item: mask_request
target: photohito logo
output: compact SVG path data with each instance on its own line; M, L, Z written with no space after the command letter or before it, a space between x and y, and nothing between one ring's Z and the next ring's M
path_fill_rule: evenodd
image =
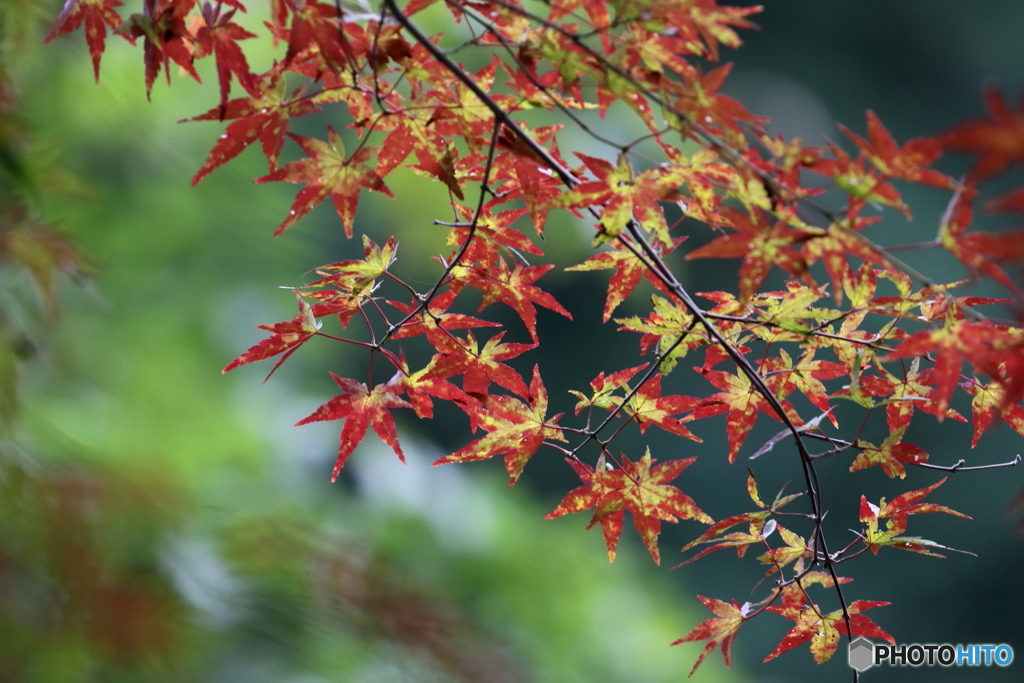
M1013 662L1014 654L1012 647L1005 644L922 644L894 645L876 644L860 636L849 644L848 660L850 666L860 672L876 665L886 664L890 666L994 666L1007 667Z

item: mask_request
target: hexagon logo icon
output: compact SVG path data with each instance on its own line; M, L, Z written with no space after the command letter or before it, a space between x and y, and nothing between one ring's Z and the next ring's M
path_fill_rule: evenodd
M848 659L849 665L860 673L873 666L874 648L874 644L870 641L862 637L858 637L849 644Z

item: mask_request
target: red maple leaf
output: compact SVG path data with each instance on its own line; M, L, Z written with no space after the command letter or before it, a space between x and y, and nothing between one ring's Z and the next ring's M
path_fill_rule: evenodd
M970 173L975 180L983 180L1000 172L1014 161L1024 162L1024 99L1015 113L1010 110L1000 90L995 86L985 87L984 96L991 119L970 121L959 126L943 135L940 140L945 148L978 153L979 157Z
M490 395L482 403L482 408L474 420L475 424L484 428L489 433L452 454L437 460L432 464L437 465L455 462L468 462L486 459L503 454L506 468L510 476L510 487L515 484L529 459L540 447L546 439L566 440L556 423L561 414L546 419L548 396L540 377L539 368L535 365L529 391L529 406L511 395Z
M931 548L955 550L926 539L901 536L906 531L908 517L913 514L932 513L944 513L968 519L968 516L941 505L920 503L921 500L945 482L945 477L931 486L902 494L887 504L883 497L878 506L868 502L865 496L861 496L859 518L866 526L861 536L863 543L876 556L883 546L887 546L933 556L945 557L929 550ZM879 527L879 522L884 519L888 519L884 532Z
M755 390L749 379L742 371L732 374L722 371L711 370L707 367L693 368L721 391L703 400L696 412L696 417L705 417L727 413L727 432L730 445L728 462L733 463L747 434L756 422L758 412L763 412L775 419L780 420L765 398ZM795 411L787 401L782 401L785 410L792 418L796 417ZM795 423L801 422L796 418Z
M874 170L865 168L863 155L853 159L839 146L829 141L829 150L832 154L831 158L820 156L807 166L810 170L832 178L837 187L850 194L853 199L848 208L848 217L855 217L865 203L869 201L899 209L909 217L909 209L903 202L897 190Z
M972 220L972 201L976 193L975 187L969 185L952 198L941 222L938 238L943 246L973 272L982 271L1020 296L1024 297L1024 293L995 262L1002 260L1021 261L1024 257L1024 231L1019 230L999 233L966 232Z
M569 392L580 399L575 408L576 416L584 407L593 406L605 408L610 410L620 405L622 401L621 397L614 396L613 392L624 387L628 390L627 382L638 372L649 365L645 364L621 370L607 375L602 371L590 383L594 393L589 398L580 392L573 390Z
M346 158L343 142L332 126L328 125L328 142L288 133L310 157L291 162L263 177L256 179L257 183L275 181L306 183L306 187L298 193L288 216L275 232L275 236L282 233L321 202L330 197L344 226L346 237L351 238L360 188L365 188L383 193L390 197L395 197L377 173L365 163L378 149L361 145L351 157Z
M596 470L574 460L567 460L585 484L569 492L556 509L544 518L551 519L570 513L596 508L588 528L600 522L608 551L610 561L614 560L625 511L631 514L636 529L655 562L660 565L660 555L657 544L661 521L676 522L680 519L691 519L713 525L713 520L701 510L691 498L666 482L673 480L697 458L667 461L652 467L654 462L648 449L639 461L633 462L625 455L620 456L621 470L600 465Z
M483 292L483 297L477 310L481 311L494 303L499 301L511 307L520 317L534 342L538 343L535 304L556 312L572 320L572 316L553 296L532 284L554 267L554 265L530 266L517 265L510 271L504 260L499 259L496 267L477 266L463 270L461 282L458 278L454 286L457 289L463 280ZM453 276L459 277L453 268Z
M284 66L290 66L300 55L307 56L315 50L329 69L335 73L342 71L348 64L353 63L355 58L340 22L339 10L334 5L312 0L284 0L292 13L292 22L289 35L289 45L284 61Z
M463 374L463 388L465 392L481 397L487 394L489 385L492 381L522 397L527 397L530 393L520 375L514 369L498 361L508 360L536 347L536 344L500 343L505 333L500 333L487 340L481 350L472 332L467 332L466 339L460 339L449 333L439 331L428 336L440 353L433 363L432 377L448 377Z
M361 294L373 291L377 278L386 273L396 258L397 246L394 236L390 237L383 247L379 246L364 233L362 237L364 258L347 260L318 267L315 272L324 277L308 285L313 288L328 285L339 286L346 291L356 294Z
M309 99L301 96L301 90L293 94L291 99L285 101L285 81L283 72L279 70L265 76L255 85L256 91L251 98L243 98L232 100L203 114L183 121L236 119L220 137L207 159L192 180L192 185L196 184L212 171L235 157L251 144L259 140L271 171L275 170L284 142L290 119L321 111L319 107Z
M169 64L172 60L197 81L202 82L193 65L193 45L195 40L185 21L196 0L145 0L143 14L132 14L119 30L134 38L144 37L144 56L146 91L149 98L153 84L161 69L164 69L168 84L170 83L170 73Z
M779 644L762 662L767 662L785 652L811 640L810 649L816 663L821 664L828 661L835 652L841 635L848 633L847 625L842 608L823 615L817 605L806 605L801 603L768 606L767 610L774 612L793 620L797 623ZM861 612L872 608L889 605L889 602L857 600L849 604L847 608L850 622L849 635L883 639L895 645L895 639Z
M400 407L411 408L410 404L398 396L396 387L390 384L379 384L369 392L365 384L353 380L340 377L332 372L332 377L343 393L331 399L310 415L296 423L296 427L318 421L345 420L340 436L340 443L337 458L332 474L332 482L336 480L348 457L362 440L369 424L385 443L389 445L404 464L405 458L398 441L395 423L388 409Z
M920 371L921 358L913 358L909 368L905 368L901 379L891 373L880 363L875 364L881 376L861 376L862 387L872 396L888 396L886 403L886 411L887 423L890 433L906 430L909 426L916 408L934 416L948 417L960 421L967 420L953 409L947 409L944 413L940 413L936 390L929 386L935 382L935 370L930 368Z
M692 642L710 639L690 671L690 677L694 673L708 655L715 647L720 645L724 661L727 667L731 665L731 648L745 617L745 609L748 605L741 606L734 600L731 605L727 602L698 595L698 599L717 616L701 623L684 636L671 644L675 645L686 642Z
M300 313L293 320L269 325L257 325L259 329L270 331L272 336L257 343L222 369L222 375L239 366L263 360L283 353L271 370L266 379L270 377L287 358L304 343L317 334L319 327L312 310L300 295L296 294Z
M433 418L433 405L431 396L445 400L451 401L461 406L468 406L472 400L460 389L445 379L437 376L433 373L435 364L438 357L434 357L426 367L414 373L410 373L408 364L402 352L399 358L399 370L389 383L394 388L405 393L411 406L420 418Z
M679 566L688 564L715 551L735 546L738 557L743 557L751 544L763 542L777 527L775 522L768 517L803 494L792 494L785 496L780 493L769 507L760 498L753 473L748 470L747 488L748 494L761 511L736 515L715 523L701 535L682 548L683 552L702 544L713 544L693 557L683 562ZM736 532L728 534L721 533L741 523L748 523L748 533Z
M66 0L64 7L57 17L43 42L47 43L55 37L66 34L85 24L85 35L93 63L95 79L99 82L100 62L105 49L106 30L107 26L116 31L122 25L123 20L114 8L124 5L118 0ZM131 36L120 34L125 38L134 44L134 40Z
M831 410L828 401L828 393L821 381L835 379L848 374L847 367L838 363L814 359L815 349L809 349L803 354L795 365L784 349L779 348L779 359L770 359L775 362L762 364L764 368L781 375L784 379L784 393L788 396L794 389L800 391L818 409L828 413L828 417L835 427L839 425Z
M681 419L671 417L671 415L690 411L704 402L700 399L679 395L661 396L661 376L660 372L643 384L630 398L624 410L635 418L642 433L649 426L653 424L669 432L700 442L703 441L682 425L692 417Z
M857 441L862 449L850 467L851 472L877 465L881 466L885 474L891 478L905 478L906 474L904 463L911 464L923 463L928 461L928 455L924 450L911 444L901 443L905 428L890 434L879 447L864 441Z
M973 381L961 383L961 387L973 396L972 403L973 433L971 448L975 447L978 441L994 419L1001 418L1020 434L1024 436L1024 409L1017 401L1006 401L1006 391L1001 381L993 380L985 386L974 377Z
M968 321L951 311L941 328L917 332L906 339L889 355L889 359L935 354L934 377L937 385L933 398L937 403L935 414L941 422L945 415L953 392L959 381L962 364L965 359L974 363L975 367L992 376L998 376L997 366L1000 354L1006 351L1000 347L1013 343L1007 333L989 321Z
M809 279L806 261L795 246L812 238L815 234L801 230L788 229L785 220L777 220L759 209L753 208L753 217L730 207L722 207L719 211L736 232L719 236L706 245L687 254L685 259L710 258L743 258L740 268L740 302L747 302L758 289L768 274L773 264L780 266L796 278Z
M931 185L942 188L951 188L954 184L952 178L937 171L926 168L942 155L942 145L939 140L927 138L918 138L910 140L901 149L872 110L867 110L867 127L870 143L840 124L839 129L853 141L858 148L875 166L885 177L896 178Z
M456 197L463 199L462 189L457 179L454 164L455 156L449 143L430 126L431 110L425 103L412 102L408 106L413 108L409 115L401 116L390 116L383 119L377 130L382 130L389 126L393 128L382 144L378 160L378 172L383 178L406 159L410 153L415 152L419 164L413 167L443 182Z
M260 95L247 61L237 41L257 36L231 21L236 11L232 10L222 14L220 5L214 6L207 2L202 5L202 15L206 24L199 28L195 37L197 48L195 58L202 58L212 53L215 57L220 89L221 101L220 108L223 113L227 105L231 82L231 75L235 75L241 85L255 98Z
M485 209L477 217L475 210L460 204L453 204L456 210L464 222L469 223L476 217L475 226L459 225L450 229L446 244L462 246L472 233L471 239L462 256L461 262L466 264L479 263L486 265L496 265L501 250L543 255L542 251L520 230L510 227L516 220L526 213L527 209L514 209L500 212L494 215Z
M567 268L566 271L583 271L612 268L616 270L609 282L606 301L603 313L603 322L607 322L615 310L629 295L639 283L642 276L667 294L671 294L662 282L635 253L619 243L615 243L615 250L596 254L583 263ZM659 242L654 243L653 248L662 256L667 255L686 239L685 235L674 240L671 246L666 248Z
M720 135L728 136L730 140L739 136L741 140L745 132L740 126L740 122L750 123L755 130L760 130L768 118L753 115L738 101L719 92L732 68L733 63L727 63L705 74L699 68L692 69L686 80L688 86L675 105L676 109L689 115L695 123Z
M600 233L594 244L612 241L622 233L628 223L635 219L666 246L671 246L673 241L669 235L669 229L658 201L682 199L676 188L678 182L669 170L659 167L645 171L635 176L628 158L621 154L616 165L608 161L576 152L576 154L598 180L583 182L560 196L552 205L567 208L584 208L592 206L600 206Z

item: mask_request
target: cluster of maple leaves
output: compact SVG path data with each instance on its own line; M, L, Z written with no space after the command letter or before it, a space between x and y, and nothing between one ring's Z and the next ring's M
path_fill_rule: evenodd
M904 437L916 412L965 421L949 404L958 389L972 395L973 444L999 418L1024 435L1024 334L1018 324L980 313L980 307L1011 300L958 295L962 282L936 282L910 268L865 234L883 206L911 215L894 181L930 185L951 195L935 240L975 275L989 276L1016 297L1024 296L1001 264L1024 257L1024 231L987 234L969 229L978 186L1024 157L1024 107L1011 112L997 89L985 93L991 118L961 125L945 135L898 144L870 110L866 138L841 126L857 155L831 141L820 147L765 134L764 120L720 92L732 65L716 66L721 46L736 48L757 7L720 7L715 0L551 0L542 16L511 0L385 0L374 10L315 0L270 0L265 27L271 41L287 46L266 72L253 72L238 42L258 37L234 20L253 3L143 0L141 12L122 18L118 0L68 0L46 40L83 26L97 79L109 29L134 44L142 40L147 93L163 69L169 82L172 65L198 80L195 62L214 57L220 103L192 119L230 122L195 176L194 184L259 140L269 172L258 180L304 184L276 235L330 198L348 237L354 234L358 200L363 189L393 196L385 178L401 165L441 184L453 207L438 279L420 292L395 273L396 240L380 245L363 235L363 257L322 266L315 281L296 290L297 316L262 328L271 334L223 369L276 358L272 371L314 337L363 346L370 360L366 381L332 375L341 392L300 422L343 420L334 478L370 428L404 461L392 410L409 408L420 418L432 418L435 399L462 409L478 438L434 464L503 458L512 485L543 445L560 452L582 481L548 517L587 511L601 528L612 560L627 513L656 563L661 522L691 520L711 526L683 551L706 545L691 561L718 549L757 546L775 584L757 604L699 598L715 615L677 642L710 640L693 670L716 645L726 658L740 625L765 610L797 622L768 659L807 641L817 662L829 660L841 634L893 639L862 612L887 603L846 600L836 565L884 546L932 555L944 545L905 535L911 514L956 511L920 501L945 480L875 504L860 496L861 531L841 550L827 547L814 462L847 453L852 471L878 466L890 477L907 477L908 469L969 470L965 463L937 464ZM549 213L562 209L592 222L596 255L567 270L612 270L602 319L635 334L651 363L599 372L586 391L573 391L584 425L570 428L549 412L549 398L538 366L527 379L506 363L541 345L536 306L570 318L570 312L536 284L555 264L533 265ZM637 458L612 452L610 442L630 423L700 442L696 421L724 416L732 463L760 415L784 426L753 458L792 437L806 489L765 504L751 474L746 486L758 510L715 522L687 495L671 484L696 458L655 461L649 450ZM527 127L520 112L548 109L589 133L576 112L594 108L603 116L615 102L633 112L648 132L636 140L593 139L605 156L575 150L570 163L558 147L559 126ZM696 229L717 235L684 257L740 259L737 291L689 294L665 260ZM884 412L890 435L880 444L826 434L839 399ZM498 324L460 311L465 289L478 292L477 315L498 302L514 310L530 341L506 342ZM445 5L459 30L448 36L426 36L411 17L435 3ZM946 149L975 153L979 159L966 179L954 179L930 167ZM289 122L339 104L323 139L289 134ZM647 315L612 318L644 278L656 289ZM676 395L679 361L689 354L706 388ZM815 205L823 177L846 195L841 209L829 211ZM991 211L1024 211L1023 188L985 205ZM813 586L833 588L841 607L826 613L807 592ZM432 356L424 367L410 367L402 345L425 343ZM375 384L372 359L380 354L393 368L392 378ZM474 72L457 60L463 51L483 54L486 64ZM783 289L763 289L774 265L788 276ZM281 163L288 137L299 147L300 158ZM805 513L779 512L799 497L808 502ZM340 325L337 335L322 330L329 317ZM804 536L777 521L806 526Z

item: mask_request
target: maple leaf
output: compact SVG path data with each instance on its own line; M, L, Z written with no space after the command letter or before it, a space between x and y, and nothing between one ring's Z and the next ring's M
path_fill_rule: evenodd
M391 198L395 197L379 175L365 163L375 152L377 148L361 146L351 157L346 158L343 141L332 127L328 124L328 142L287 133L310 157L291 162L263 177L256 179L257 183L276 181L306 183L306 187L298 193L288 216L276 230L274 234L279 235L290 227L300 218L330 196L344 227L346 237L351 238L360 187L384 193Z
M827 413L834 426L838 426L838 422L832 413L827 398L828 393L821 381L835 379L848 374L847 367L838 363L814 359L815 349L808 349L795 365L785 350L780 348L778 362L763 365L774 373L783 373L785 381L784 390L787 395L794 389L799 390L814 406Z
M258 37L230 20L237 10L232 10L222 14L220 5L215 7L205 1L201 12L206 24L199 28L195 37L197 48L195 58L201 58L214 53L220 89L221 101L220 107L222 112L226 109L233 73L240 83L255 98L260 92L256 86L247 61L236 41Z
M660 555L657 544L661 521L676 522L680 519L691 519L713 525L713 520L701 510L691 498L666 482L673 480L697 458L670 460L652 467L653 461L648 448L638 461L632 463L626 455L620 456L621 469L599 466L596 471L583 463L566 459L584 482L584 486L574 489L567 494L556 509L544 518L551 519L567 514L596 508L587 529L597 523L601 524L609 555L609 562L614 560L625 511L630 513L636 529L656 564L660 564Z
M189 31L185 20L196 0L146 0L144 4L144 13L131 15L128 20L118 30L134 38L144 37L144 56L147 99L150 95L152 86L162 66L169 85L170 81L169 63L172 60L197 81L202 82L193 65L192 46L195 38Z
M116 31L122 24L122 19L115 8L124 5L120 0L66 0L65 4L44 40L44 44L56 37L66 34L85 24L85 36L93 63L95 80L99 82L100 64L101 58L105 50L106 30L107 26ZM134 40L131 36L120 34L128 40L134 44Z
M904 463L913 464L928 462L928 455L924 450L911 444L900 443L906 430L902 429L890 434L879 447L867 442L858 441L861 451L855 459L850 468L851 472L877 465L881 466L885 474L891 478L905 478L906 474Z
M292 13L292 24L290 29L288 49L284 59L284 65L289 66L300 56L309 51L316 50L323 61L332 72L337 73L341 71L349 64L355 62L355 57L349 44L342 26L339 22L339 9L332 4L323 3L318 0L284 0Z
M924 356L930 352L935 352L934 377L937 385L934 399L937 403L935 414L941 422L945 414L954 389L957 385L963 360L967 359L984 370L991 369L994 364L993 359L998 352L999 343L1006 341L1006 335L992 323L985 321L976 322L959 319L952 311L942 328L917 332L906 339L888 356L888 360L913 356Z
M763 531L762 537L768 536L772 531L777 530L786 545L771 549L757 558L762 564L770 564L774 566L769 570L768 575L780 570L791 563L806 557L813 557L813 543L809 545L805 539L797 534L777 524L770 530L766 527ZM796 566L795 572L802 571L802 562Z
M766 609L796 621L796 626L786 635L782 641L762 662L768 662L783 653L806 642L811 641L810 649L816 663L821 664L827 662L836 651L841 634L848 634L847 625L842 608L827 614L822 614L817 605L804 606L795 604L771 605ZM849 635L883 639L894 645L896 640L861 612L865 610L891 604L890 602L857 600L849 604L847 608L850 620Z
M985 208L989 213L997 213L1014 211L1019 212L1024 212L1024 188L1020 188L1011 192L996 199L988 201Z
M902 202L901 196L891 184L885 181L873 170L865 169L864 158L859 156L855 161L841 148L829 141L829 150L832 154L832 158L822 156L808 165L809 170L832 178L837 187L850 194L855 201L851 201L847 213L849 218L855 216L865 202L869 201L901 210L910 218L909 208Z
M398 456L404 464L405 458L398 441L395 423L388 409L401 407L412 408L410 404L398 396L396 387L390 384L379 384L369 391L364 383L340 377L332 372L331 376L343 392L321 406L312 414L297 422L296 426L322 421L345 420L340 436L340 444L331 480L335 481L349 456L363 439L369 424L377 434Z
M909 425L916 409L937 416L949 417L961 421L967 420L953 409L947 409L944 414L940 413L935 390L928 385L934 383L934 369L930 368L920 371L920 358L916 357L911 361L909 369L904 369L903 378L899 379L883 367L881 363L876 362L876 366L882 376L865 376L860 379L862 385L871 396L889 396L886 402L886 411L887 423L890 433L905 430Z
M536 344L501 343L504 331L487 340L481 350L471 331L464 340L451 335L440 332L429 337L440 353L433 365L432 376L445 377L462 374L464 392L482 397L487 394L491 380L522 397L527 397L530 393L520 375L514 369L498 361L508 360L536 347Z
M566 208L582 208L600 205L600 233L595 240L595 246L612 241L622 233L628 223L635 219L667 247L673 244L663 211L657 202L681 198L676 189L676 183L667 169L660 168L650 169L634 176L627 156L621 154L616 166L603 159L576 152L578 156L598 180L583 182L561 195L551 205Z
M272 336L251 347L222 370L222 375L239 366L263 360L280 354L284 354L279 358L264 381L269 378L288 357L303 344L318 333L319 327L311 308L297 293L296 296L300 312L293 320L269 325L258 325L257 328L270 331Z
M839 129L853 141L858 148L884 176L926 184L946 189L954 187L954 179L937 171L926 168L942 154L942 143L935 139L919 138L910 140L901 149L872 110L867 110L867 127L870 143L840 124Z
M1008 278L1004 271L994 262L998 260L1010 260L1019 261L1024 258L1024 231L1012 231L1000 233L987 233L979 232L965 233L972 220L972 211L971 204L977 190L972 186L967 186L952 198L941 222L938 238L943 246L973 272L982 271L1023 298L1024 292Z
M635 418L642 433L652 424L670 432L698 442L703 441L690 432L683 424L689 417L682 420L669 416L679 413L689 411L702 404L702 400L679 395L661 396L661 374L656 374L642 385L630 398L625 407L626 412Z
M693 121L700 125L728 138L730 142L736 142L742 139L744 132L739 122L751 123L755 130L761 130L768 118L751 114L744 106L734 99L719 93L728 75L733 67L733 63L727 63L705 74L699 68L691 70L686 79L687 87L675 105L675 109L688 114Z
M414 373L410 372L408 364L403 353L399 357L399 370L389 383L398 391L404 391L408 398L409 403L419 418L433 418L433 405L430 396L450 401L464 407L472 401L463 391L447 380L434 374L437 357L432 358L430 363L424 368Z
M590 399L580 392L573 390L569 392L580 399L575 408L576 416L584 407L595 406L611 410L621 404L621 397L613 396L613 392L624 387L628 388L628 382L638 372L648 366L646 364L625 369L607 375L602 371L590 384L594 392Z
M609 283L602 321L607 322L615 310L629 295L639 283L642 276L647 278L650 282L663 291L668 290L658 277L654 275L638 255L617 242L614 251L601 252L589 258L583 263L565 269L569 271L585 271L612 268L616 270ZM672 245L666 248L659 242L652 245L662 258L673 250L687 238L685 236L673 240Z
M740 268L740 301L745 302L750 299L767 276L772 264L778 265L795 277L808 277L806 261L794 246L811 239L813 234L801 230L787 229L785 221L777 221L769 217L761 209L754 208L754 214L749 216L740 211L723 206L720 210L730 226L738 232L717 237L706 245L686 254L686 260L702 258L743 258Z
M560 428L555 425L561 414L547 420L548 395L540 377L539 368L535 365L529 391L529 405L509 395L489 396L482 402L483 408L475 418L475 422L489 433L459 450L434 462L434 466L455 462L468 462L486 459L503 454L506 468L510 476L509 486L515 484L530 457L537 451L546 439L566 441Z
M755 424L758 412L764 412L776 420L780 419L763 396L755 390L748 377L741 370L735 374L711 370L706 367L694 367L696 371L701 374L721 391L701 401L703 405L696 411L696 416L703 417L727 413L727 431L729 443L729 462L733 463L746 436ZM788 415L795 418L795 411L787 401L781 400ZM798 417L794 422L800 424Z
M727 667L731 666L731 648L738 632L744 620L748 603L741 607L735 600L730 604L723 601L698 595L698 599L717 616L701 623L681 638L673 642L672 645L688 642L693 642L710 639L690 671L689 676L693 674L712 650L720 645L724 661Z
M340 286L346 291L356 294L373 291L376 279L385 273L396 259L397 247L394 237L390 237L383 247L379 246L364 233L362 237L364 260L348 260L319 267L315 271L324 277L308 286L315 287L330 285Z
M664 374L670 373L675 367L679 359L683 357L691 350L709 343L706 333L697 330L693 324L693 315L684 307L657 295L651 295L653 310L646 318L634 317L614 320L623 326L618 329L643 333L640 343L641 353L645 353L655 344L661 360L659 370Z
M303 296L320 302L312 306L312 313L315 319L332 315L336 315L342 328L346 328L352 317L361 310L365 298L347 291L332 289L321 289L303 292Z
M994 380L985 386L974 377L973 381L961 383L961 387L973 396L972 403L973 433L971 447L975 448L981 436L995 418L1000 417L1016 431L1024 436L1024 408L1015 401L1006 402L1006 392L1000 381Z
M945 482L945 477L931 486L902 494L887 504L883 497L878 506L868 502L865 496L861 496L859 515L860 521L866 525L862 538L864 544L874 555L884 546L888 546L932 556L945 557L927 550L928 548L953 549L922 538L901 536L906 530L908 517L913 514L941 512L968 519L968 516L940 505L918 502ZM885 531L879 530L879 521L888 518Z
M959 126L941 136L940 141L946 149L975 152L979 156L971 172L972 178L979 181L997 174L1014 161L1024 162L1024 99L1015 113L1011 111L998 87L990 85L984 89L984 97L991 119L970 121Z
M479 263L490 266L496 264L499 256L499 250L507 249L539 255L544 253L522 231L508 227L526 212L526 209L516 209L504 211L494 215L485 209L477 217L473 209L459 204L453 204L462 219L468 223L476 217L476 223L472 225L460 225L452 228L448 235L447 245L461 245L470 240L462 256L461 262L466 264Z
M275 170L284 142L290 119L321 111L315 103L296 94L289 100L285 102L285 79L282 71L277 72L263 78L263 85L258 80L252 97L232 100L203 114L183 121L194 121L236 119L219 138L203 165L191 181L193 186L218 167L239 155L247 147L259 139L271 172Z
M515 310L526 327L534 343L538 343L536 328L536 311L534 304L540 305L558 313L572 320L572 316L552 295L531 284L552 269L555 265L531 266L516 265L511 272L504 260L499 259L496 267L477 266L461 270L463 280L484 293L477 311L482 311L493 303L500 301ZM453 276L458 277L457 269L453 269ZM462 283L457 281L456 286Z
M786 496L778 495L771 506L767 506L760 498L753 473L748 469L747 489L748 494L761 511L736 515L715 523L701 535L682 548L683 552L702 544L714 544L679 565L683 566L715 551L735 546L738 557L743 557L749 546L755 543L761 543L776 530L777 524L768 517L803 494L793 494ZM748 533L738 532L723 534L726 530L743 523L749 523Z
M812 234L802 247L803 255L808 265L820 260L826 268L833 286L837 304L841 303L844 292L853 299L849 289L854 281L864 279L859 276L855 278L848 261L850 256L860 257L865 263L888 267L883 255L870 247L865 241L857 236L856 232L881 220L879 217L865 218L859 217L847 218L831 223L822 234Z
M412 153L416 154L419 164L414 167L443 182L455 196L461 200L464 196L455 171L452 149L442 136L429 127L430 108L423 106L412 110L412 116L387 117L384 122L393 125L393 129L384 140L378 159L378 172L381 177L385 177ZM409 105L416 106L416 102Z
M755 543L762 543L767 536L775 530L775 522L767 519L771 512L765 509L764 511L747 513L733 516L715 523L703 534L683 547L682 551L688 550L699 544L713 544L678 565L683 566L695 561L715 551L733 547L737 549L737 557L743 557L749 546ZM748 531L725 534L721 532L743 523L748 523Z

